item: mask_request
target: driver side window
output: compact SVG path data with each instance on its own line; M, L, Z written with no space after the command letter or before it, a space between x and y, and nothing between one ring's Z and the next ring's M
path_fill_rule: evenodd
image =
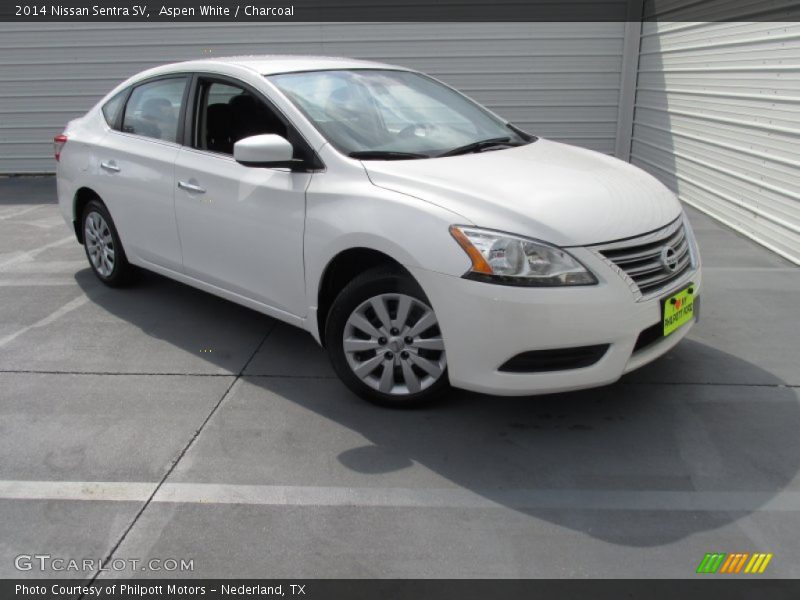
M262 134L275 134L287 138L287 128L281 119L261 100L248 91L236 85L211 80L205 81L201 80L193 144L195 148L229 155L233 155L233 146L237 141L250 136Z

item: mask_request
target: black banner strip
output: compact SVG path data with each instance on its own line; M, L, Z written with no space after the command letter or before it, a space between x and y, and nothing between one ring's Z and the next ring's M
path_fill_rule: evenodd
M548 22L564 21L603 22L636 21L800 21L800 2L796 0L465 0L340 0L158 0L55 0L12 0L0 3L0 21L19 22L101 21L162 22L326 22L336 21L359 22Z
M540 598L555 600L562 598L599 600L610 599L682 600L691 598L735 600L739 599L764 598L771 600L796 600L800 595L800 580L773 580L751 575L731 576L706 575L684 580L425 580L220 580L183 579L179 580L100 580L90 583L77 580L0 580L0 595L2 599L55 600L96 598L100 600L180 600L191 598L214 600L234 598L290 598L298 600L474 600Z

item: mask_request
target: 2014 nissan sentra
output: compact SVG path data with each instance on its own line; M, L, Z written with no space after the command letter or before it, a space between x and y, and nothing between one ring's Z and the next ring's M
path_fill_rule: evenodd
M404 406L431 400L451 386L500 395L528 395L604 385L664 354L686 335L696 319L701 282L700 261L692 230L676 196L650 175L614 157L532 136L436 79L408 69L350 59L264 56L201 60L156 67L126 80L55 138L59 203L99 279L112 287L126 282L133 266L154 271L307 330L326 348L337 374L356 394L382 405Z

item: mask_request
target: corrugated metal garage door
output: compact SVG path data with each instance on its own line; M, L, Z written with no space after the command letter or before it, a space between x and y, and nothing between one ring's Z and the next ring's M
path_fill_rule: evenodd
M631 152L631 161L656 175L679 193L682 199L795 262L800 263L800 47L800 24L796 23L647 23L643 25Z
M614 153L623 48L624 23L614 23L336 24L283 23L279 25L206 23L162 24L80 23L68 24L0 23L0 173L52 172L51 139L68 120L84 112L116 83L134 73L156 64L211 55L266 53L292 53L338 55L379 60L423 70L454 85L517 124L537 134L607 152Z

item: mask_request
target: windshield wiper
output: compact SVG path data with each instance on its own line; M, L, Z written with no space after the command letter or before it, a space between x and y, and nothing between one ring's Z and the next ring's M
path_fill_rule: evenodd
M406 152L374 150L370 150L366 151L356 151L348 154L348 157L365 160L397 160L416 159L429 158L429 156L425 154Z
M510 142L510 137L497 137L470 143L436 155L436 157L444 157L470 153L479 152L484 149L497 145L504 144Z

